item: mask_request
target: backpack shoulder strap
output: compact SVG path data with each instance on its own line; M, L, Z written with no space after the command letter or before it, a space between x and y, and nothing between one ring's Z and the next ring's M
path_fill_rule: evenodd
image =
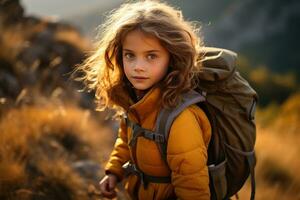
M193 90L190 91L186 93L185 93L181 96L182 98L181 102L174 108L163 108L160 112L156 121L156 133L160 134L164 136L164 142L160 143L157 143L162 157L165 162L167 163L167 157L166 159L167 153L167 143L169 135L169 132L173 122L178 115L186 108L191 105L201 102L205 101L205 93L201 94Z

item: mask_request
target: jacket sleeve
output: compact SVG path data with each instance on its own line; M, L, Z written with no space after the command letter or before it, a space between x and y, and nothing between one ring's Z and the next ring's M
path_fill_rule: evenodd
M105 167L105 173L108 174L112 173L113 174L117 176L119 180L123 179L124 172L122 168L122 165L127 162L130 158L130 154L127 141L128 141L127 136L127 127L124 118L122 118L118 132L118 136L114 145L114 147L109 159Z
M210 200L209 178L207 164L207 149L211 134L211 128L208 119L204 113L200 108L196 113L191 109L187 108L174 120L170 132L168 141L167 158L168 163L171 170L171 176L172 184L174 187L176 195L180 200Z

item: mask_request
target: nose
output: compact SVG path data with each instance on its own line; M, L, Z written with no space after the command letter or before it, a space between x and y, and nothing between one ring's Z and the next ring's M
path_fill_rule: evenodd
M142 62L144 61L138 61L138 59L134 65L134 71L138 72L142 72L145 71L145 63Z

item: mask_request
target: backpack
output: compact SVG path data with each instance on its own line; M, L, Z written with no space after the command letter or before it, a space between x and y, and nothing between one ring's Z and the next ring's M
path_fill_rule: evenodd
M249 175L251 176L251 199L254 199L255 193L255 184L254 171L256 159L254 151L254 146L256 138L256 128L254 118L256 103L258 98L257 94L251 87L246 80L242 78L236 69L236 62L237 54L231 51L218 48L206 47L201 50L202 57L201 61L203 66L202 71L198 74L199 83L197 88L182 95L182 102L174 108L170 109L162 109L159 114L156 123L155 131L147 130L127 119L126 120L127 126L132 126L133 134L129 144L134 145L137 137L142 136L155 141L159 148L163 159L166 163L167 147L167 142L170 128L176 117L187 107L193 104L197 104L206 114L211 124L212 130L212 134L208 149L208 160L207 164L209 172L210 182L211 199L216 200L228 199L239 191L246 181ZM130 163L126 163L123 167L127 173L134 173L140 177L143 184L146 188L148 182L156 182L163 183L170 182L170 177L154 177L145 174L134 165Z

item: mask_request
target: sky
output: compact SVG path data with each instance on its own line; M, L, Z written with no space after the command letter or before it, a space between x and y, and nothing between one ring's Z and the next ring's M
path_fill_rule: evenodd
M24 6L26 14L32 14L40 16L52 16L60 18L64 18L64 16L69 16L75 13L78 13L83 12L97 6L105 7L112 3L119 2L124 2L121 0L20 0L21 4Z

